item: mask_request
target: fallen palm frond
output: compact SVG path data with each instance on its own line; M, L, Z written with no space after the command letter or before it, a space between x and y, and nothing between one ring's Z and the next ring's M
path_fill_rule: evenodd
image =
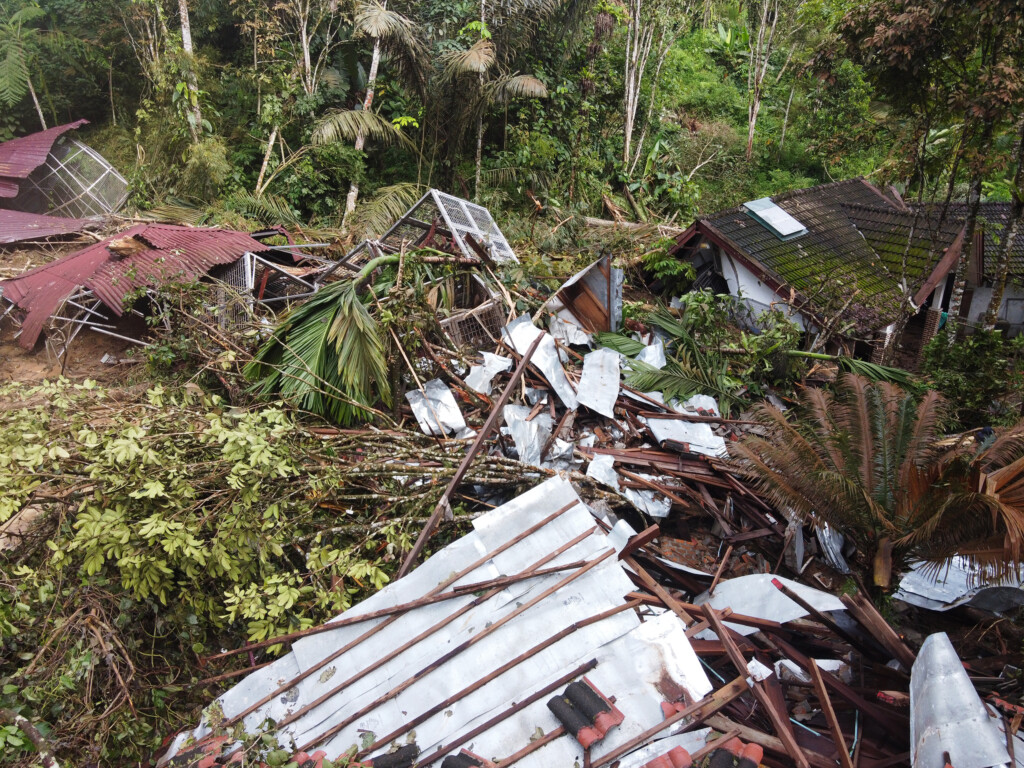
M262 346L246 369L246 375L255 382L253 390L264 397L278 396L297 407L328 418L336 423L347 425L366 420L374 412L373 405L379 401L390 406L392 394L384 348L377 326L357 290L362 280L381 264L399 261L397 256L385 256L371 261L356 278L329 285L290 313L277 328L270 340Z
M896 384L905 389L918 390L921 386L915 376L907 370L891 366L886 366L847 356L807 352L800 350L790 350L786 353L791 357L833 362L846 372L860 376L873 382L887 382Z
M391 226L408 212L423 194L425 188L418 184L404 182L380 188L371 198L360 203L351 219L351 228L365 237L375 238L383 235Z
M610 332L598 332L594 334L594 339L603 347L610 348L619 353L628 357L634 357L642 352L647 347L643 343L637 340L620 333Z
M720 410L723 415L729 415L738 400L737 392L741 387L741 382L729 375L725 363L715 368L702 368L690 367L671 359L664 367L660 369L638 360L629 360L625 364L629 369L625 377L626 384L642 392L661 392L666 402L674 399L685 400L696 394L710 395L718 401Z

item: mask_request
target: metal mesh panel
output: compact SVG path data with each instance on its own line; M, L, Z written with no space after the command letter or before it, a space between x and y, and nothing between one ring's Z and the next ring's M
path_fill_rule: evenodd
M460 239L469 235L488 249L493 259L498 262L517 260L511 247L486 208L433 189L432 195L443 212L454 234ZM466 256L475 256L472 250L460 243Z
M127 198L127 182L103 157L89 147L74 140L62 139L51 151L45 163L36 170L25 184L19 197L24 196L27 207L18 206L23 210L28 210L75 218L106 215L118 211Z
M476 350L497 342L505 322L505 316L499 301L489 300L483 304L473 309L464 311L440 321L441 326L455 345L459 347L469 347Z

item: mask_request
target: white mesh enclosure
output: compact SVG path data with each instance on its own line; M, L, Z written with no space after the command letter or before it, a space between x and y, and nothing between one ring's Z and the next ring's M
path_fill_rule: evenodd
M128 185L125 179L97 152L84 144L64 137L52 149L45 162L22 185L18 198L11 207L29 212L42 213L73 218L83 218L106 215L118 211L127 199Z

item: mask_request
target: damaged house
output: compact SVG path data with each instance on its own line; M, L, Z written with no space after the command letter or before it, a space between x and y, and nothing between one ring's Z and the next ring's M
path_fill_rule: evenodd
M84 119L23 137L0 143L0 244L8 244L80 232L89 226L92 218L106 216L119 210L127 200L128 188L126 180L96 151L70 137L70 133L86 124Z
M209 275L243 295L259 301L286 300L313 293L313 285L302 278L308 271L294 262L307 257L299 251L283 250L262 243L259 239L281 234L276 230L251 235L230 230L157 224L141 224L52 262L35 268L9 280L0 281L0 318L11 317L18 327L16 335L22 348L32 349L44 333L48 350L59 359L64 355L69 345L83 328L144 346L135 335L127 336L118 323L123 316L139 313L132 305L139 295L166 285L194 281Z
M759 199L700 219L678 236L672 253L694 265L697 287L734 295L754 318L771 307L785 308L800 327L811 334L825 334L836 348L878 361L897 344L903 366L915 367L924 344L937 332L949 307L957 263L964 248L965 207L951 205L944 216L937 205L910 206L894 190L884 191L863 179L852 179ZM1010 205L983 202L960 315L969 326L982 320L992 294L995 255ZM1011 254L1009 281L999 315L1001 326L1012 334L1024 329L1024 246L1018 245Z

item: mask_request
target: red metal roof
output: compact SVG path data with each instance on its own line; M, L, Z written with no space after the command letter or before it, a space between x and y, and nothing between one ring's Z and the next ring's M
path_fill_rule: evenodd
M34 170L44 163L54 144L64 133L78 128L86 124L87 120L78 121L0 143L0 197L12 198L18 195L18 180L28 178Z
M89 224L89 220L59 217L26 213L19 211L0 209L0 244L7 244L53 236L69 234L80 231Z
M233 263L246 252L262 252L268 248L245 233L227 230L151 224L142 224L49 264L43 265L12 279L0 281L3 296L26 312L19 342L25 349L33 347L46 321L79 285L89 289L116 315L121 315L125 298L137 289L196 279L215 265ZM110 250L111 243L127 246Z

